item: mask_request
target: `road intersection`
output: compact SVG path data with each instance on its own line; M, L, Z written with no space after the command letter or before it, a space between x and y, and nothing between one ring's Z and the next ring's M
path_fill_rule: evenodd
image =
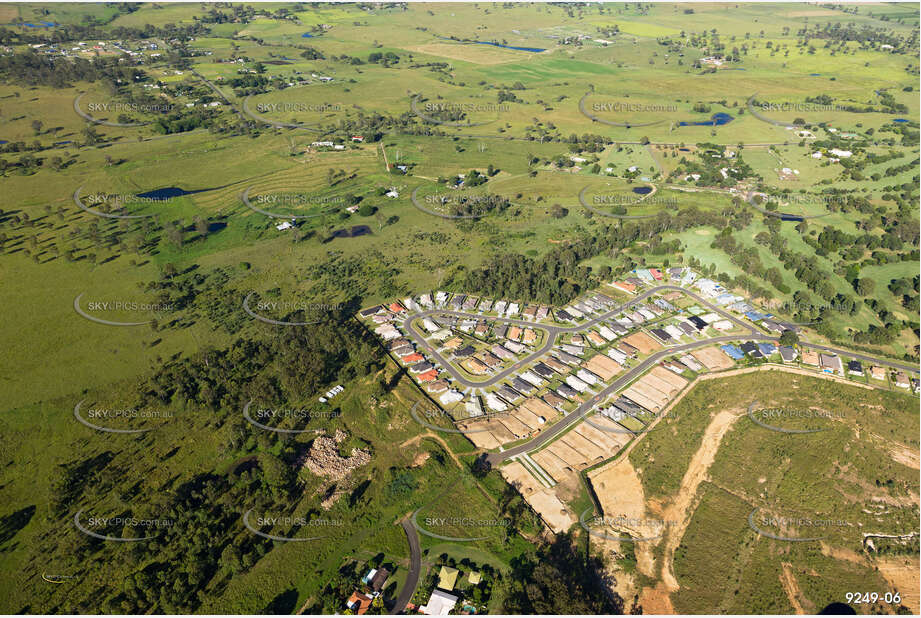
M695 293L676 285L663 284L644 291L627 302L584 323L569 327L541 324L531 321L508 318L495 318L477 313L440 309L432 309L413 313L403 320L404 330L417 345L433 357L458 383L468 387L481 388L490 386L520 371L549 352L556 342L558 335L585 331L658 293L665 291L679 291L746 331L745 333L713 337L667 347L646 358L552 425L524 444L502 451L488 454L486 460L493 465L538 448L563 432L571 425L587 415L610 395L625 387L660 361L675 354L711 345L736 342L742 339L754 341L778 343L780 337L761 333L754 325L747 323ZM488 319L498 322L539 329L546 333L545 341L538 349L508 368L481 381L470 380L429 343L412 322L435 315L446 315L477 320ZM915 373L919 372L918 367L822 345L800 342L801 347L824 351Z

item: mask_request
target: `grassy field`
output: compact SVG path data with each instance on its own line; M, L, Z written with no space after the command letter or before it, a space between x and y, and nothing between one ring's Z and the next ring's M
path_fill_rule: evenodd
M698 489L699 500L674 556L674 571L682 589L672 598L678 611L693 613L716 607L725 612L785 613L792 611L778 579L785 568L795 573L806 609L817 611L856 587L869 585L890 591L890 586L873 568L878 555L862 546L861 529L890 530L897 534L912 530L917 512L917 474L898 453L917 452L919 442L913 437L918 423L917 408L907 396L837 385L826 380L771 372L702 383L682 400L668 428L646 435L629 456L632 464L642 468L641 478L647 500L657 501L674 495L714 413L729 409L741 416L723 438L707 478ZM755 409L813 410L812 417L797 415L765 421L785 429L820 431L806 434L781 433L761 428L744 415L750 404ZM822 537L821 545L777 540L761 535L749 526L748 517L756 511L756 526L767 533L793 538ZM793 524L773 525L771 517L791 521L800 518L836 522L819 528ZM733 557L724 561L706 560L712 554ZM882 501L887 507L867 506ZM755 389L770 396L752 394Z
M423 396L389 364L382 375L390 387L380 394L377 375L348 376L336 416L315 428L344 431L373 452L371 463L336 484L303 473L292 496L267 490L247 462L308 447L312 434L279 441L246 424L238 407L216 397L211 408L170 397L150 420L113 419L112 427L150 432L104 435L77 422L73 406L128 408L151 376L178 361L202 358L240 342L267 342L285 331L250 318L241 305L247 296L315 306L369 305L435 289L462 289L472 270L508 254L522 254L544 269L534 285L579 279L581 266L621 274L643 263L700 263L732 277L747 274L726 251L710 246L725 225L742 248L756 248L764 267L777 267L789 294L759 280L780 302L807 288L757 236L772 226L723 187L695 187L675 171L704 160L704 141L738 149L754 174L744 189L815 194L829 187L868 197L871 208L832 213L801 230L785 222L778 232L788 248L816 258L836 291L854 297L847 266L877 282L869 302L833 323L840 330L884 325L882 310L899 321L893 342L871 348L894 357L917 355L916 310L886 288L890 280L917 276L917 214L909 207L917 198L917 13L906 5L859 5L846 12L826 7L775 5L574 5L476 4L340 5L260 4L214 20L196 4L50 4L0 6L0 22L15 36L40 36L67 26L96 27L63 44L66 59L13 38L6 53L58 60L120 57L145 77L54 83L40 75L8 75L0 87L0 276L6 319L0 328L3 466L0 478L1 599L7 612L130 611L287 612L343 609L327 604L347 567L382 553L396 564L396 583L404 582L409 552L398 519L419 508L421 518L504 517L506 484L494 474L474 480L472 445L456 434L422 438L407 409ZM787 611L773 558L784 551L736 524L735 515L764 489L740 471L764 467L772 497L792 502L808 489L815 508L829 508L836 495L795 471L817 465L857 496L884 471L887 496L904 502L916 487L878 443L894 439L917 451L907 397L843 389L809 378L792 391L776 378L759 376L697 388L682 404L684 412L633 450L648 497L664 498L674 493L712 410L738 404L738 393L782 389L777 401L804 406L811 396L854 412L800 451L751 428L732 431L707 483L675 569L687 590L675 597L678 609ZM216 566L214 572L183 564L170 580L151 578L162 569L129 544L104 544L80 535L69 522L76 511L153 516L168 504L183 531L211 521L221 542L243 547L252 564L209 554L203 539L167 537L166 548ZM842 165L812 158L813 142L751 115L747 98L794 104L821 93L842 104L879 105L882 90L907 111L812 114L808 119L820 139L830 139L820 124L859 133L854 161L895 152L902 157L863 166L858 180ZM516 524L524 537L492 525L483 540L470 543L423 538L428 562L444 551L506 570L531 553L540 527L525 508ZM323 515L344 522L320 542L287 543L255 538L240 522L248 508ZM805 598L835 596L869 571L798 549L793 568L824 570L821 577L796 572ZM510 207L475 220L450 220L422 211L409 198L433 194L506 197ZM162 116L132 111L128 128L94 124L73 111L78 96L82 111L144 97L172 105L187 126L155 124ZM896 52L853 41L800 45L799 28L879 27L906 44ZM819 256L813 246L824 229L876 237L879 247L854 260L843 257L848 247ZM415 96L421 103L472 106L468 128L430 122L412 111ZM63 464L85 464L66 509L56 510ZM195 590L203 581L200 604L170 606L152 590ZM713 72L694 65L718 45L740 60ZM647 229L615 219L614 200L630 215L659 216ZM711 572L703 555L734 552L740 543L745 554ZM449 189L455 176L491 170L485 184ZM76 576L73 584L44 586L42 572ZM86 319L73 308L78 295L80 309L96 319L143 324L115 327ZM725 511L734 515L723 537L709 530ZM267 121L319 125L319 131L270 127ZM822 204L791 204L790 211L823 215ZM697 126L717 112L733 118L723 126ZM76 191L88 207L131 219L97 216L74 203ZM595 252L595 241L612 238L625 248ZM910 120L907 137L891 132L896 116ZM251 392L273 392L279 385L261 377ZM139 53L137 66L113 46L116 41ZM275 229L288 216L303 217L293 231ZM120 123L118 112L92 111L95 119ZM196 31L180 46L173 36L182 26ZM324 389L287 403L311 406ZM157 306L111 309L96 304L117 302ZM826 458L851 448L838 470ZM794 181L779 178L782 166L801 171ZM340 151L312 144L329 139L346 146ZM150 27L151 39L135 39L131 30ZM174 58L181 46L207 54ZM165 191L170 198L153 202L140 196ZM716 580L732 594L703 589ZM258 120L240 120L244 102ZM288 312L266 310L269 319L285 320ZM769 588L754 594L761 577L771 579ZM529 52L481 43L543 49ZM443 536L465 536L451 526Z

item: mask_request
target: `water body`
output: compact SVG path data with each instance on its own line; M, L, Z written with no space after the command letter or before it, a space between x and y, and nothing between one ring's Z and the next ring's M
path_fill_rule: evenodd
M804 220L802 216L786 213L780 213L780 219L783 221L789 221L800 222Z
M894 119L893 122L902 123L906 123L910 121L908 119L900 118L896 118L898 119Z
M302 34L302 38L315 38L320 35L315 35L308 32L309 33L306 33Z
M6 140L0 140L0 145L10 143Z
M633 193L642 195L646 195L652 192L652 188L644 186L645 187L636 187L632 188Z
M811 73L810 76L819 76L822 74L818 73Z
M57 146L69 144L73 143L72 141L68 140L67 141L63 141L57 142L54 143L54 146Z
M469 43L486 45L519 51L524 51L538 53L546 51L546 48L517 47L493 42L479 41L458 41L464 43ZM444 40L455 40L448 37L437 37Z
M678 123L678 126L721 126L727 124L733 120L733 117L729 114L721 112L715 114L707 121L682 121Z
M348 238L361 236L371 234L372 232L370 227L366 225L353 226L351 229L343 229L337 230L332 233L332 238Z
M140 198L148 198L158 200L162 200L189 195L205 191L208 189L189 191L187 191L177 187L166 187L142 193L136 195Z
M524 51L538 53L542 52L547 50L544 48L540 48L520 47L512 46L491 42L485 42L475 41L472 43L480 44L489 45L497 47L520 51Z
M688 152L690 152L690 149L688 148L679 148L679 151Z
M35 28L43 28L54 27L59 24L51 22L46 21L42 21L38 24L28 23L22 24L26 27Z

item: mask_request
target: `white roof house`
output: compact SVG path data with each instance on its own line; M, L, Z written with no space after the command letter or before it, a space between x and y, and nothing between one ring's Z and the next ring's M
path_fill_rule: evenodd
M505 411L508 407L505 402L494 393L488 393L486 396L486 403L489 408L496 411Z
M584 392L588 389L588 385L584 382L578 378L570 375L565 378L566 384L580 393Z
M537 387L541 386L544 382L540 377L529 371L527 371L519 375L520 378Z
M464 397L463 394L456 390L451 389L447 391L438 398L444 404L449 404L457 402L463 400Z
M420 612L425 615L449 615L458 601L458 597L443 591L436 588L432 593L427 604L419 607Z

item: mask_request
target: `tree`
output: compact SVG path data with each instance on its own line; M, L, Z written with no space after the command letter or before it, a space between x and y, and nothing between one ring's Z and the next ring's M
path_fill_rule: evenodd
M875 281L869 278L863 278L857 280L856 290L859 295L865 297L870 296L874 291L876 286Z
M779 339L780 345L791 346L798 344L799 340L798 336L796 332L792 330L785 330L781 335Z

